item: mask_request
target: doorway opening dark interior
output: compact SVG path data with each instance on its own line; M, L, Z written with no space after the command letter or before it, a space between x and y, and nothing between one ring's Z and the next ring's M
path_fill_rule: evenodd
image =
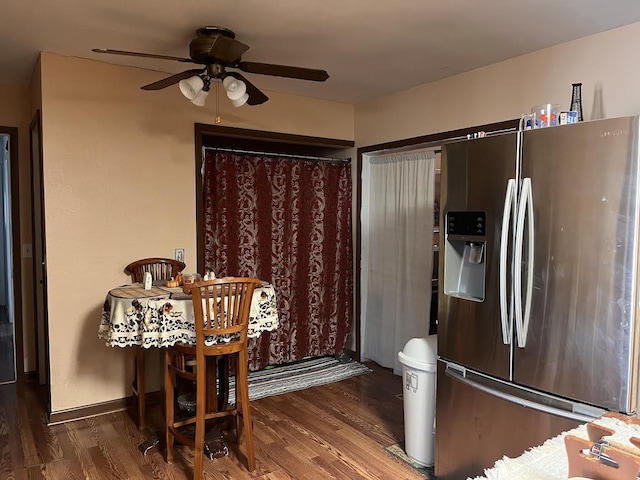
M23 330L22 315L21 260L19 181L18 129L14 127L0 127L0 141L2 166L0 175L2 187L2 250L0 254L2 267L0 273L2 277L0 299L0 356L2 365L0 367L0 383L11 383L24 378Z

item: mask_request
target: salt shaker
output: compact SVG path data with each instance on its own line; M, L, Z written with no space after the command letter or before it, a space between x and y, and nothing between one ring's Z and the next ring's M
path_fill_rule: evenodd
M151 289L152 287L152 276L150 272L145 272L144 274L143 281L144 289L147 290Z

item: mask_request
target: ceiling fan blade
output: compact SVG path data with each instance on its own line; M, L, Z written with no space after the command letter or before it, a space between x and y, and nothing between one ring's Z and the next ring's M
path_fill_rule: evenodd
M146 90L159 90L175 84L181 81L181 80L189 78L195 75L201 74L207 69L192 69L171 76L163 79L141 87L141 89Z
M272 64L253 62L239 62L236 67L247 73L251 73L292 78L322 82L328 79L329 75L326 71L314 69L290 66Z
M180 61L180 62L195 63L191 59L179 57L164 55L152 54L137 52L132 52L119 50L105 49L92 49L93 52L99 53L129 56L150 58Z
M242 81L246 84L246 91L249 96L247 103L249 105L259 105L266 102L268 99L268 97L242 75L236 72L227 72L227 75L235 78Z

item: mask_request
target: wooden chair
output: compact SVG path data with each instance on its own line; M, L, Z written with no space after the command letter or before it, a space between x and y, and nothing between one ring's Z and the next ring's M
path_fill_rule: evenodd
M172 463L174 439L194 448L194 479L203 479L203 460L206 420L234 416L236 421L236 442L239 448L243 435L247 468L250 472L255 469L255 457L248 389L248 364L247 331L251 303L254 289L262 283L254 278L228 278L197 282L184 287L185 292L191 292L193 297L196 338L196 345L178 344L168 348L165 355L166 461ZM211 382L217 361L222 356L234 356L236 361L236 406L220 405L217 399L215 381ZM195 416L180 420L175 417L175 400L176 376L195 383L196 391L196 409ZM205 339L225 334L227 341L207 346ZM195 373L189 371L185 358L195 357L196 366ZM195 434L193 438L179 428L195 424ZM229 388L222 383L226 376L221 375L219 386L220 390ZM206 360L216 360L213 364Z
M131 263L125 267L125 272L132 277L132 282L143 282L144 272L150 272L153 280L167 280L171 278L175 278L187 266L183 262L167 258L145 258ZM138 413L138 425L140 429L145 429L146 402L145 379L145 348L139 347L136 352L135 365L134 369L135 376L132 388L137 405Z
M144 272L150 272L153 280L167 280L171 278L175 278L179 273L183 271L186 266L183 262L177 260L166 258L145 258L131 263L125 267L125 272L132 277L132 282L143 282Z

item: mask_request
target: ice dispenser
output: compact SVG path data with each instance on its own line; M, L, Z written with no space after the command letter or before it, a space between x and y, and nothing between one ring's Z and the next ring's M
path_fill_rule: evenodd
M460 211L456 212L447 212L445 216L446 233L445 237L444 276L444 294L451 296L478 302L484 301L485 293L485 269L486 217L486 212Z

